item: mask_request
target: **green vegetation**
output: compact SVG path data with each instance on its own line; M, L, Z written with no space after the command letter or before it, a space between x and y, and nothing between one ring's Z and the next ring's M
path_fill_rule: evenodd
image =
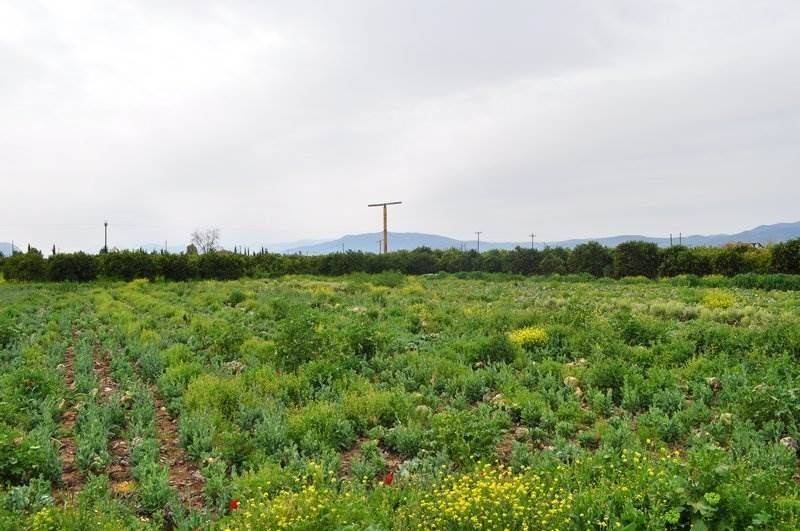
M83 253L59 254L46 258L35 248L0 260L0 269L7 280L30 281L89 281L98 279L130 281L139 278L181 281L197 279L232 280L242 278L272 278L293 274L337 276L356 273L398 272L410 275L437 273L500 273L524 275L585 275L616 278L633 277L661 278L688 275L698 276L717 275L728 277L776 274L759 287L773 289L800 289L800 283L784 276L800 274L800 239L761 248L743 244L714 248L706 247L690 248L681 246L659 249L655 244L635 241L623 243L611 250L592 241L572 249L548 248L542 250L519 248L509 251L494 250L482 253L452 249L442 251L425 248L377 255L359 252L336 253L317 256L287 255L264 253L240 254L214 250L203 254L176 254L123 251L88 255Z
M390 272L329 277L291 276L275 279L176 282L0 283L0 529L339 529L800 529L800 483L797 442L800 436L800 301L797 276L754 275L612 280L573 276L547 278L505 274L468 273L411 276ZM619 266L617 259L598 248L587 248L578 256L559 257L564 268L602 256L603 268ZM652 271L652 249L638 248L624 266L645 275ZM671 250L675 263L687 258Z

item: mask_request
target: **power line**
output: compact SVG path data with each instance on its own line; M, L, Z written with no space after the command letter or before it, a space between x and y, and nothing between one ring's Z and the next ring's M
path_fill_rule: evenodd
M403 203L400 201L396 201L394 202L390 202L370 204L369 203L368 207L377 207L381 206L383 209L383 252L384 254L388 253L388 239L387 216L387 206L392 205L397 205Z

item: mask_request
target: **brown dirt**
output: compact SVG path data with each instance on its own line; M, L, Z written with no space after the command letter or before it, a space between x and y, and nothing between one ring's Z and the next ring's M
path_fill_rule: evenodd
M128 443L123 437L116 435L109 441L108 451L111 457L111 461L107 469L111 491L120 496L124 497L133 491L133 483L130 462L130 453ZM94 370L99 386L99 395L103 400L107 400L118 390L118 385L111 376L110 363L110 353L101 349L100 345L96 344L94 348Z
M497 458L501 463L506 464L509 462L513 448L514 442L517 440L513 430L510 430L506 433L505 433L496 447Z
M400 455L384 449L382 449L383 456L387 463L388 471L395 472L400 465L404 462L403 458Z
M61 415L60 430L63 435L59 438L60 454L62 462L61 485L54 493L54 497L59 504L72 499L83 486L83 478L76 464L76 445L74 437L74 427L77 413L73 405ZM67 349L64 362L65 376L65 383L70 391L74 389L74 349L71 344ZM73 341L77 336L77 332L73 331ZM66 399L63 407L66 406Z
M363 444L369 440L367 437L360 437L352 448L346 451L341 454L339 472L341 476L348 477L350 476L351 462L360 457L362 452L361 448Z
M359 437L353 448L342 453L340 457L339 475L343 477L350 477L351 473L351 462L360 457L362 453L362 445L372 439L365 437ZM387 472L395 472L399 466L403 463L403 458L398 454L396 454L384 448L379 449L387 465Z
M178 491L182 502L187 508L200 509L203 505L203 489L205 480L198 468L189 458L179 443L177 424L168 412L163 399L154 387L150 385L150 390L153 395L156 411L156 421L160 446L160 461L169 467L169 484Z

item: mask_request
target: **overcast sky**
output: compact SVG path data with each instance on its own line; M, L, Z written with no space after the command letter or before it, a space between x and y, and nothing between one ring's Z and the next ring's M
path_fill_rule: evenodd
M390 212L390 230L432 232L467 239L480 229L485 240L525 240L532 230L543 240L636 233L646 234L734 232L760 224L800 220L800 8L798 0L577 1L374 1L352 2L182 1L0 0L0 241L96 250L102 243L102 220L109 219L112 245L126 246L154 242L184 243L193 227L219 226L225 242L273 242L380 230L380 213L365 204L385 200L405 201Z

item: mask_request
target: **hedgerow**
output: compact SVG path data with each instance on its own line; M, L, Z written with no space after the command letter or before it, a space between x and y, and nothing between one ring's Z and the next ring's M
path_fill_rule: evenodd
M238 254L226 252L211 252L200 255L173 254L137 251L116 251L97 255L75 254L56 254L46 259L36 248L2 259L2 271L6 279L21 281L89 281L98 278L128 281L139 278L181 281L196 279L232 280L244 277L270 278L294 274L341 276L357 273L384 273L384 277L374 279L377 284L398 282L398 274L419 275L438 273L458 273L464 278L481 278L481 274L537 275L548 276L582 275L592 277L640 277L644 278L718 275L731 278L734 284L765 289L798 289L799 282L786 274L800 275L800 239L761 248L740 244L718 248L678 246L662 249L651 243L634 241L622 243L612 250L591 241L568 250L564 248L493 250L480 254L475 251L417 249L378 255L353 251L314 256L272 254L264 252L256 254Z

